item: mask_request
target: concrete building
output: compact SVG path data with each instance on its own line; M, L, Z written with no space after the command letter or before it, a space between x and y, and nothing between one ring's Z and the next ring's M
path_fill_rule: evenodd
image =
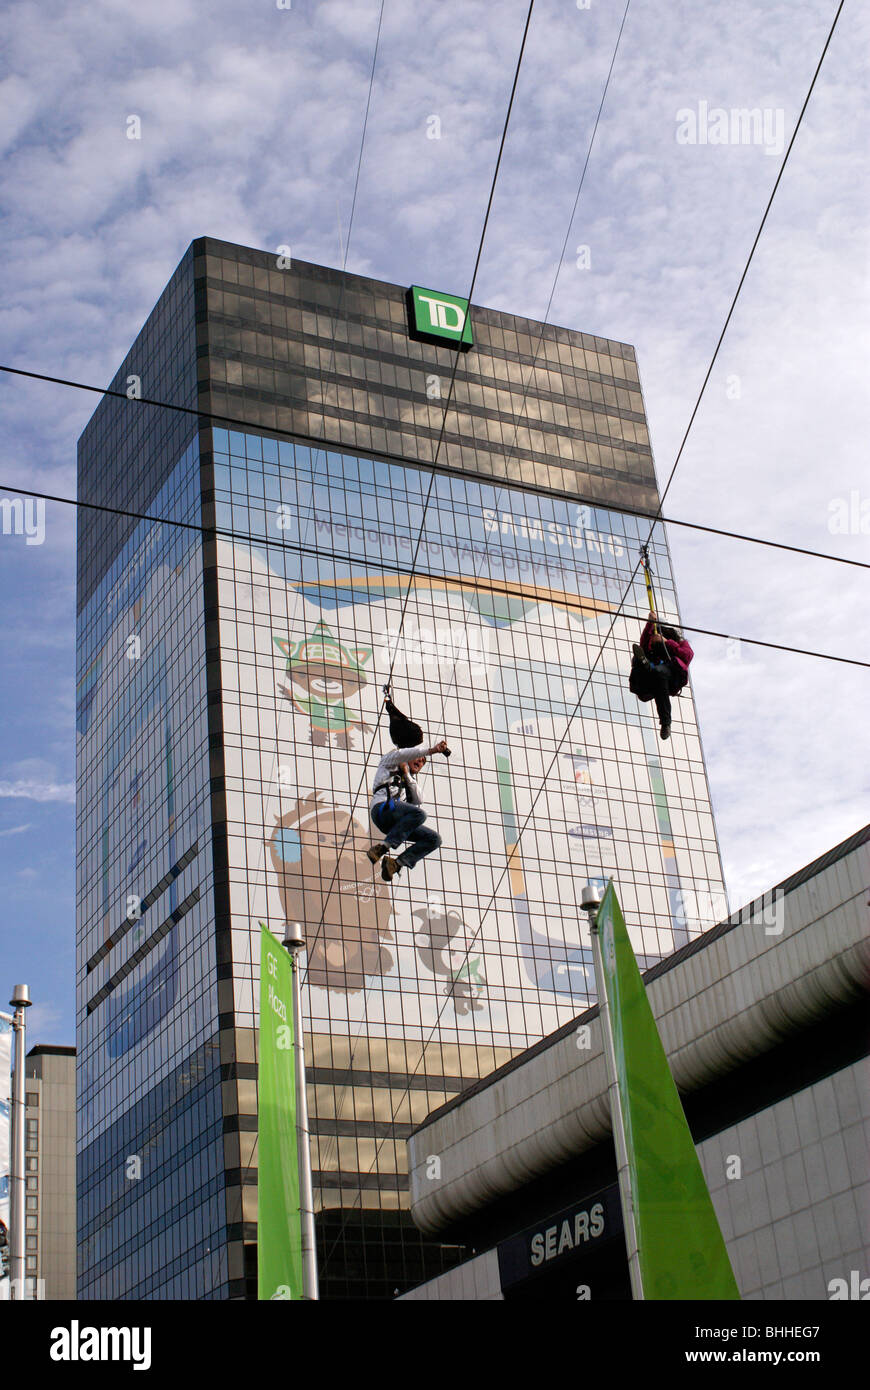
M37 1297L48 1300L68 1300L76 1297L76 1165L75 1142L75 1047L36 1044L25 1056L25 1274L27 1291L35 1289Z
M867 1295L870 1260L870 1086L868 1007L870 984L870 827L866 827L765 895L647 971L644 979L743 1298L818 1300ZM404 1294L410 1299L499 1299L596 1300L630 1298L602 1051L596 1006L430 1114L409 1140L413 1217L424 1233L465 1245L467 1257L459 1267ZM579 1046L588 1024L590 1047Z

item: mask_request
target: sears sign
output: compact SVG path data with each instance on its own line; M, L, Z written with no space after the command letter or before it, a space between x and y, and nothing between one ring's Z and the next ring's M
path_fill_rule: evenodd
M503 1290L565 1263L573 1256L587 1252L591 1253L623 1230L618 1186L614 1185L572 1207L551 1215L529 1229L499 1245L498 1252L501 1285Z

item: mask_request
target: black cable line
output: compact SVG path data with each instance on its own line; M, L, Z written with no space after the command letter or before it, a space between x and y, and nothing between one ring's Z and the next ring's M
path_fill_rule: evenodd
M335 392L335 409L340 411L338 375L336 367L338 332L347 286L346 269L350 248L362 162L379 48L385 0L381 0L367 97L354 182L347 236L342 247L340 238L343 277L340 284L336 308L330 315L333 324L331 338L331 356L329 374L336 375ZM319 406L322 415L327 408L325 375L320 372L321 396ZM314 452L321 452L325 455L331 442L325 434L319 438L320 448ZM314 492L314 482L312 477L311 492L311 505L305 523L311 520L315 509ZM300 537L302 533L302 518L300 513L299 521Z
M695 419L739 297L789 158L841 12L845 0L840 0L839 4L782 161L729 309L682 440L664 490L661 495L658 511L660 513L682 455L689 434ZM656 522L654 520L647 543L652 535Z
M366 106L364 116L357 167L353 191L351 210L348 226L348 230L344 248L343 269L346 269L360 177L363 152L365 142L380 40L385 0L381 0Z
M780 169L732 302L695 405L660 502L659 512L672 482L691 428L739 295L786 164L843 5L845 0L841 0L819 60ZM556 751L532 800L531 807L518 831L515 844L518 844L530 820L573 721L579 711L583 699L627 598L633 587L634 580L641 563L639 558L635 565L628 585L613 616L609 627L580 693L573 712L568 721L565 732L557 743ZM503 868L476 930L466 948L464 960L468 960L471 949L496 898L498 889L511 866L508 861ZM440 1007L435 1022L421 1050L420 1058L412 1074L412 1079L416 1075L426 1051L440 1025L442 1015L447 1003L447 999ZM384 1142L382 1138L376 1150L374 1165ZM647 541L648 546L656 524L654 520ZM410 1093L410 1083L399 1099ZM338 1237L331 1250L336 1248ZM397 1111L393 1111L393 1121Z
M747 274L753 256L769 213L776 192L792 148L805 111L828 47L842 7L844 0L840 0L839 6L816 68L812 80L786 151L772 191L769 197L747 260L741 275L726 318L725 324L717 342L711 361L706 373L686 430L668 479L665 490L661 497L657 514L660 514L664 498L672 482L687 439L698 410L715 362ZM397 637L400 637L415 572L416 561L422 539L426 516L435 476L433 472L430 482L424 507L420 530L412 562L408 588L403 603ZM510 102L503 132L501 145L487 209L487 220L494 195L495 182L507 131L507 125L519 74L519 70L534 1L532 0L527 17L521 48L513 85ZM639 565L635 564L628 588L621 601L604 641L603 648L609 638L614 626L616 618L620 613L628 594L633 586L634 579ZM486 229L486 219L475 264L475 277L482 253L483 236ZM451 391L454 382L459 359L460 350L457 346L457 353L451 379ZM449 408L449 395L439 440L439 447L446 426L447 412ZM355 810L363 783L362 780L352 803L351 816ZM329 899L338 871L337 865L325 902ZM370 757L377 731L377 725L367 755L367 762ZM654 519L647 540L648 546L657 522ZM395 654L391 661L388 683L392 676L395 660ZM601 653L590 671L590 680ZM474 279L473 278L469 299L473 290ZM345 834L345 842L350 828L350 824ZM437 448L435 461L437 462ZM319 935L319 928L315 938ZM840 660L849 660L844 658Z
M863 562L852 560L842 557L833 556L807 550L800 547L790 546L783 543L775 542L758 538L740 535L739 533L730 532L711 527L704 526L696 523L673 521L668 523L666 519L660 515L665 498L673 480L674 475L685 445L686 439L690 430L699 406L701 398L708 382L726 330L734 309L736 302L738 296L749 267L753 255L766 219L774 196L781 178L785 163L791 150L801 120L809 100L811 94L829 43L843 4L843 0L841 0L833 25L815 73L810 89L808 93L799 117L781 168L778 175L760 226L754 242L736 293L727 317L726 322L719 339L712 359L703 383L699 397L691 417L685 434L660 501L658 512L653 519L653 523L650 532L650 537L658 521L667 524L681 525L712 533L761 544L783 549L797 553L809 555L818 558L828 559L837 562L850 564L865 568L870 568L870 567ZM822 659L828 659L863 666L870 665L870 663L860 662L847 658L832 656L821 653L808 651L779 644L764 642L757 639L745 638L734 638L727 635L703 629L689 627L683 624L690 631L698 632L717 637L725 637L729 640L736 640L745 641L754 645L764 646L778 650L789 651L799 654L819 656ZM160 522L159 518L150 517L143 514L135 513L116 508L107 507L96 504L80 502L75 502L71 499L56 497L52 497L46 494L34 493L24 489L14 488L10 488L9 491L18 492L28 496L43 497L47 500L51 500L74 505L89 507L93 509L134 517L153 522ZM72 386L77 387L80 389L89 390L105 395L111 395L123 399L128 399L125 393L117 391L107 390L95 387L91 387L78 383L64 380L59 378L49 377L39 373L28 372L18 369L0 366L0 370L11 372L20 375L53 382L57 384ZM144 398L137 398L141 404L150 404L183 411L183 412L205 418L221 419L225 421L229 420L231 417L212 415L208 412L201 411L194 408L175 405L169 405L169 403L158 402ZM186 529L197 530L204 534L215 535L230 535L237 536L241 533L230 532L226 531L222 528L212 527L199 527L194 524L174 521L168 521L163 523L182 526ZM445 414L440 436L436 450L435 461L437 464L437 458L446 425L446 421L450 406L450 397L455 379L459 360L458 352L454 366ZM419 553L420 543L423 528L421 526L421 531L417 546L412 563L410 580L412 581L416 572L416 558ZM486 214L486 218L484 224L484 235L485 233L494 194L495 180L494 178ZM425 516L432 490L435 474L433 473L424 509L424 525L425 523ZM412 584L409 584L408 592L403 607L399 630L400 631L407 607L408 598ZM614 625L616 617L620 615L624 600L624 598L614 616L614 623L611 624L611 628L606 637L605 636L605 646ZM630 512L629 509L611 508L611 510L618 511L625 510L627 514L649 517L649 513L635 512ZM506 125L503 134L501 147L499 151L498 162L496 166L496 178L498 171L498 163L500 163L502 151L504 146L504 139L506 132ZM523 38L523 48L525 44L525 39L533 6L533 0L530 6L526 24L526 28ZM511 95L511 104L512 104L519 71L519 62L515 76L513 89ZM482 236L474 274L476 276L482 250ZM247 429L251 428L250 423L240 421L236 422L242 425ZM637 570L636 565L629 588L633 585L633 580ZM321 445L333 441L318 440ZM595 664L590 672L590 679L597 663L598 657ZM473 290L474 279L472 281L472 290L469 294L469 301ZM281 544L280 542L276 542L268 541L269 544ZM359 177L359 165L357 171L357 184ZM570 223L569 225L569 232L566 236L566 245L567 243L567 236L570 235ZM371 85L369 91L369 102L371 97ZM368 105L367 103L366 114L366 120L368 115ZM354 195L354 201L356 196L356 186L355 184ZM274 431L271 433L285 433L282 431ZM380 33L380 21L379 19L378 36ZM383 3L381 9L381 18L383 13ZM522 48L520 54L520 62L522 58ZM508 111L508 119L510 115L510 105ZM358 797L358 793L354 803L354 808ZM373 63L372 78L374 74L374 65ZM255 538L260 542L263 538ZM623 18L623 25L625 20L625 15ZM392 676L392 664L390 673ZM292 433L287 430L287 434ZM361 145L360 158L362 151Z
M346 272L347 261L349 253L366 136L379 48L385 0L381 0L367 96L356 168L347 236L342 247L340 238L340 250L342 257L342 272ZM332 350L330 372L335 375L338 329L347 286L346 274L342 274L337 305L333 315ZM316 508L313 476L316 466L312 466L311 505L305 520L305 526L313 519ZM265 865L266 843L264 839L261 849L262 856L257 865L258 875L261 864ZM253 1145L251 1160L252 1164L257 1150L259 1129ZM328 441L324 435L320 452L326 456ZM301 510L298 519L300 539L303 533L303 520ZM276 752L273 762L280 770L280 755ZM336 409L339 405L339 388L336 380ZM303 1020L299 1018L300 1027L304 1027ZM327 401L321 400L321 410ZM281 803L279 779L279 808Z
M503 152L535 0L530 0L503 127L475 261L468 298L470 304L480 263ZM437 474L433 466L423 506L419 533L412 557L407 588L400 612L396 647L384 685L389 686L392 679L398 647L416 572L416 564L425 528L425 522ZM312 946L316 944L325 922L326 907L332 895L339 868L340 858L352 826L355 811L368 774L368 766L380 726L380 712L366 753L362 775L351 805L349 822L339 849L339 854L329 887L325 895L321 920L315 932ZM457 370L462 353L461 344L457 343L453 367L433 464L437 464L438 455L444 436ZM308 974L307 962L303 984Z
M753 536L682 519L654 515L648 512L585 498L579 495L562 500L601 511L607 511L680 528L695 530L721 537L781 550L808 557L870 570L870 562L813 550L771 539ZM229 528L223 528L152 515L147 513L44 492L19 486L0 483L0 491L61 504L198 532L208 536L221 535L248 542L263 542L263 537ZM435 465L422 464L419 460L403 460L396 458L395 462L415 466L422 472ZM267 544L292 547L295 543L268 538ZM304 519L308 523L316 513L310 508ZM329 440L335 444L339 453L349 447ZM486 486L492 486L492 478L486 478ZM302 529L302 517L300 513L300 534Z
M302 555L319 556L323 553L317 546L218 526L209 526L167 518L161 518L101 504L82 502L74 499L15 488L6 488L0 483L0 489L76 507L82 507L162 525L174 526L210 537L217 537L286 550ZM813 649L804 649L745 636L696 627L681 621L679 625L684 630L727 640L732 640L782 651L869 668L870 663ZM487 592L509 592L508 581L492 581L475 575L475 587ZM348 552L330 551L331 558L346 564L359 566L364 563L359 557ZM448 581L452 576L435 571L418 569L413 573L425 578ZM379 562L381 567L405 575L406 567L382 558ZM792 547L783 547L815 558L835 560L840 558ZM870 564L858 561L842 561L869 569ZM732 534L711 528L701 527L726 536ZM564 603L573 596L566 592L560 600ZM542 593L540 603L548 602L547 594ZM666 524L689 525L694 523L669 522ZM752 540L757 538L738 536L737 539ZM582 597L577 594L578 606L582 603ZM759 544L779 544L759 540Z
M419 532L412 557L407 587L400 612L395 644L384 689L391 686L399 645L416 572L417 561L425 530L426 519L437 475L435 468L444 438L459 364L462 354L461 344L457 343L451 375L427 490L423 505ZM481 259L491 211L533 8L535 0L530 0L500 141L467 299L470 307ZM315 946L325 924L326 910L332 895L344 848L354 823L355 811L368 776L368 767L380 727L380 709L363 765L362 776L351 804L349 821L340 845L333 875L323 901L322 913L311 944ZM356 1048L364 1032L366 1008L370 986L364 992L363 1020L351 1050L348 1071L349 1077ZM307 978L311 956L307 951L304 983ZM336 1243L341 1240L344 1230L344 1221L336 1238ZM338 1150L338 1136L334 1147Z
M440 429L421 517L420 526L412 559L406 592L401 607L395 645L384 689L391 686L399 645L416 572L416 565L425 530L426 519L437 474L435 469L446 429L457 372L462 353L461 343L457 342L455 355ZM520 72L535 0L530 0L503 126L467 299L470 307L481 259ZM380 726L380 710L365 757L362 775L351 805L349 820L339 850L331 881L323 900L321 919L315 932L312 947L316 944L324 926L327 907L332 895L343 851L354 822L355 811L368 775L368 767ZM346 1223L343 1219L330 1254L342 1238ZM305 979L308 975L311 954L307 952ZM370 987L366 987L364 998L364 1015ZM357 1045L363 1031L362 1025L355 1041ZM352 1048L349 1061L351 1068L354 1052ZM375 1155L375 1164L380 1151L379 1147Z
M534 380L538 356L545 339L545 327L548 323L568 243L578 206L605 102L630 6L631 0L626 0L625 7L587 150L576 193L557 264L556 270L529 373L524 386L510 453L516 453L523 412L526 411L526 426L529 427L528 414L528 398L529 388ZM443 695L439 723L443 722L448 697L455 678L458 665L458 658L454 661L451 678ZM467 605L463 627L466 640L466 646L470 611ZM497 495L499 499L506 489L502 486Z
M855 659L820 653L809 649L801 649L758 639L746 638L697 627L686 624L681 621L679 625L680 629L686 631L730 641L734 641L800 655L819 656L827 660L864 667L870 667L870 663Z

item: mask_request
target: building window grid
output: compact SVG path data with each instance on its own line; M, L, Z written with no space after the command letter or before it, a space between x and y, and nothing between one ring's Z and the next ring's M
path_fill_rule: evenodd
M365 1171L364 1166L367 1160L387 1180L391 1173L396 1177L400 1177L400 1163L395 1152L387 1153L388 1143L382 1143L379 1161L375 1164L374 1159L378 1146L372 1139L363 1143L361 1135L354 1141L349 1135L343 1140L339 1133L331 1135L317 1135L317 1152L323 1156L326 1167L318 1166L321 1181L328 1181L326 1175L330 1170L336 1171L334 1165L338 1163L338 1171L346 1170L348 1161L352 1161L352 1155L357 1154L357 1171L363 1178ZM241 499L261 491L251 476L251 459L245 459L237 494ZM335 578L335 564L328 557L324 557L326 568L318 566L321 579ZM242 871L240 880L250 885L254 876L251 865L247 864ZM228 576L237 590L239 572L237 564ZM372 633L367 630L356 634L363 641L370 640ZM238 663L240 667L245 664L245 653L238 653ZM232 458L233 468L242 463L242 459ZM430 698L432 694L431 680L426 690ZM434 605L430 605L429 612L434 618L435 614ZM407 1008L409 1001L403 997L400 1002ZM300 781L300 791L306 791L306 784ZM654 870L648 866L651 881L654 876ZM479 1074L479 1069L472 1069L470 1075ZM531 1033L534 1025L526 1024ZM647 792L647 799L652 805L652 799ZM248 516L248 512L241 512L242 517ZM351 1093L356 1096L356 1092L351 1086ZM664 945L657 940L655 946ZM247 948L253 949L250 940ZM215 458L220 458L220 453L216 452ZM600 749L601 754L608 751ZM236 611L240 608L237 602ZM663 937L669 934L662 932Z
M351 1087L349 1092L351 1099L354 1103L351 1107L351 1112L355 1117L356 1113L356 1098L358 1094L366 1094L357 1090ZM398 308L394 303L391 307L390 317L398 328L403 322L402 314L398 314L393 318L393 312ZM398 1166L396 1159L396 1152L390 1153L391 1162L386 1166L391 1170L394 1175ZM433 603L430 610L431 617L433 622L438 621L439 611ZM472 1065L465 1070L464 1076L471 1076L476 1074L479 1069ZM370 640L371 634L365 632L361 634L361 640L366 641ZM385 1155L388 1147L394 1148L390 1140L383 1145ZM466 1064L460 1056L459 1058L458 1058L461 1073ZM403 1006L410 1007L411 1000L401 1000ZM436 365L444 365L440 357L436 357ZM523 546L523 553L528 554L531 549ZM489 1056L485 1059L491 1066L493 1058ZM468 824L472 824L478 818L473 816ZM418 497L420 484L418 480L416 492ZM508 375L513 382L513 374L508 370ZM354 774L358 771L358 767L354 764ZM524 494L528 498L532 498L533 494ZM348 766L351 767L351 760L348 756ZM468 451L463 451L463 458L467 455ZM273 500L267 498L264 494L264 501ZM373 1096L375 1092L369 1091L368 1094ZM377 1200L382 1200L377 1197L377 1193L373 1193ZM337 446L333 444L332 449L335 450ZM366 1192L365 1195L367 1197L372 1194ZM242 702L240 701L239 707L242 708ZM343 1136L348 1139L352 1136ZM713 847L715 850L715 842L713 842ZM700 757L699 760L699 771L700 769ZM597 385L597 383L590 383L593 385ZM303 782L299 785L306 785ZM583 367L587 367L586 362ZM385 1172L385 1177L389 1175ZM420 461L425 463L425 460ZM304 491L304 486L302 490ZM364 1151L369 1152L369 1150Z

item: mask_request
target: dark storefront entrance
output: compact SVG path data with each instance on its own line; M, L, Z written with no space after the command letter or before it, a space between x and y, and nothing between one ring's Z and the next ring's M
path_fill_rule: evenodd
M500 1280L505 1300L562 1301L568 1302L630 1300L631 1293L618 1188L615 1184L572 1206L548 1215L533 1226L501 1243L498 1247Z

